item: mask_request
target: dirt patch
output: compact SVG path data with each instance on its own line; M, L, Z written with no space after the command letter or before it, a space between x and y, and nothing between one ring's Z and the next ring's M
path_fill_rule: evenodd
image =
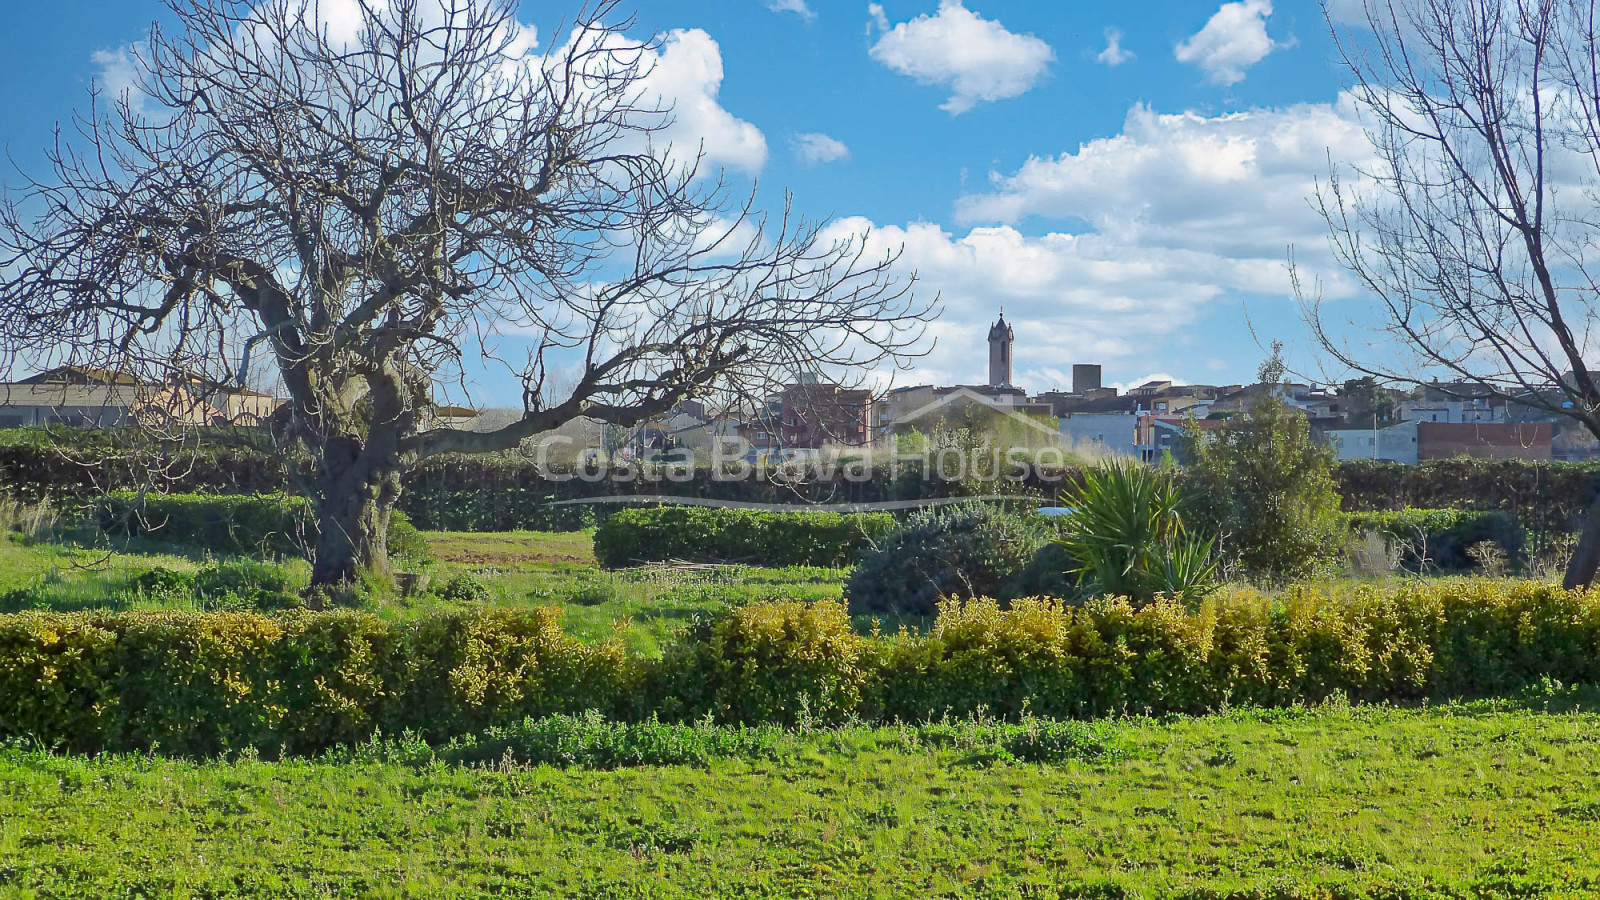
M569 566L576 565L592 565L596 562L587 535L518 538L484 535L451 535L447 537L429 538L429 544L434 557L441 562L474 565L518 566L541 565Z

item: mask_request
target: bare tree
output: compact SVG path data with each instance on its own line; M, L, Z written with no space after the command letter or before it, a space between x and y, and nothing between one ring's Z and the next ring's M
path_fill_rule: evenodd
M692 397L748 389L795 371L859 368L901 359L918 348L930 309L890 274L893 256L868 257L864 239L829 240L822 224L788 214L769 221L702 172L698 154L662 145L672 115L647 85L655 45L628 39L612 0L585 9L545 54L529 53L515 0L355 0L360 22L331 27L313 0L166 0L182 29L172 35L156 27L134 57L138 89L79 117L74 138L56 143L49 179L31 179L1 213L0 348L12 363L36 367L52 359L208 384L236 383L269 352L288 397L287 430L315 460L319 532L313 558L313 585L349 583L362 567L386 569L385 529L407 469L435 454L501 451L579 416L626 426ZM488 433L429 427L427 412L437 386L481 364L505 364L521 379L524 413L515 422ZM524 360L502 358L494 349L511 332L532 337ZM567 391L550 391L545 372L576 372Z
M1349 369L1411 386L1442 376L1475 395L1486 395L1575 421L1600 438L1600 388L1589 366L1600 285L1596 255L1600 232L1600 36L1594 0L1366 0L1366 28L1343 29L1330 25L1353 81L1351 92L1375 151L1375 163L1336 171L1316 200L1329 225L1336 257L1376 299L1370 312L1331 322L1319 292L1294 281L1303 311L1319 346ZM1567 586L1592 584L1600 561L1600 501L1597 497L1566 575Z

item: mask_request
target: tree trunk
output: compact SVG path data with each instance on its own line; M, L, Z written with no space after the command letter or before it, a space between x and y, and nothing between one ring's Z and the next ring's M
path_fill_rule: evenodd
M376 458L351 437L331 442L324 451L322 462L322 499L318 522L319 530L313 558L311 586L338 589L341 593L353 586L363 571L386 581L390 575L387 551L387 533L393 507L399 495L400 472L397 466L383 465L388 456Z
M1588 510L1578 545L1570 561L1564 577L1564 587L1570 589L1592 585L1600 565L1600 493L1597 493Z

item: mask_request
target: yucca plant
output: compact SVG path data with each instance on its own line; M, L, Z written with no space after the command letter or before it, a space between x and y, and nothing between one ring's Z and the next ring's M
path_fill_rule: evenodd
M1124 460L1112 460L1085 472L1081 485L1067 492L1062 503L1070 509L1063 524L1061 543L1080 567L1076 573L1080 588L1089 593L1123 596L1146 604L1159 595L1168 595L1192 606L1215 588L1218 570L1212 539L1185 527L1180 509L1183 496L1171 472Z

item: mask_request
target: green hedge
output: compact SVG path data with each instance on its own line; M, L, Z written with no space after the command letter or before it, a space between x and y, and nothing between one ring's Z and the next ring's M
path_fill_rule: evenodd
M304 554L315 542L317 527L311 504L305 497L282 494L228 495L192 493L186 494L141 494L133 492L113 492L94 505L96 524L106 533L146 537L233 554ZM387 543L392 556L425 558L428 545L404 513L396 509L391 515Z
M852 564L860 550L894 530L895 520L887 513L774 512L679 505L625 510L610 515L595 532L594 554L603 566L615 568L642 563L671 560L745 563L768 566L801 566L842 567Z
M990 600L945 606L929 634L861 635L840 603L766 602L739 608L692 626L658 658L630 655L615 641L589 645L565 634L553 609L472 611L398 622L346 611L265 616L241 613L23 613L0 617L0 736L32 738L71 751L151 750L196 756L245 750L298 753L408 731L432 740L514 724L527 717L597 711L611 719L786 724L936 720L945 714L1079 718L1121 713L1198 714L1239 705L1276 706L1342 695L1356 701L1402 701L1509 693L1547 680L1600 685L1600 592L1570 592L1536 583L1453 580L1340 593L1301 589L1277 598L1241 596L1211 602L1193 615L1168 602L1137 609L1120 600L1098 600L1074 609L1055 601L1025 600L1003 609Z
M1347 513L1342 516L1352 533L1377 533L1400 551L1403 564L1413 568L1427 565L1449 570L1471 569L1475 564L1469 552L1474 545L1486 542L1493 544L1503 552L1508 563L1514 564L1522 558L1524 547L1524 530L1508 512L1497 510L1482 511L1458 509L1406 509L1395 511Z

